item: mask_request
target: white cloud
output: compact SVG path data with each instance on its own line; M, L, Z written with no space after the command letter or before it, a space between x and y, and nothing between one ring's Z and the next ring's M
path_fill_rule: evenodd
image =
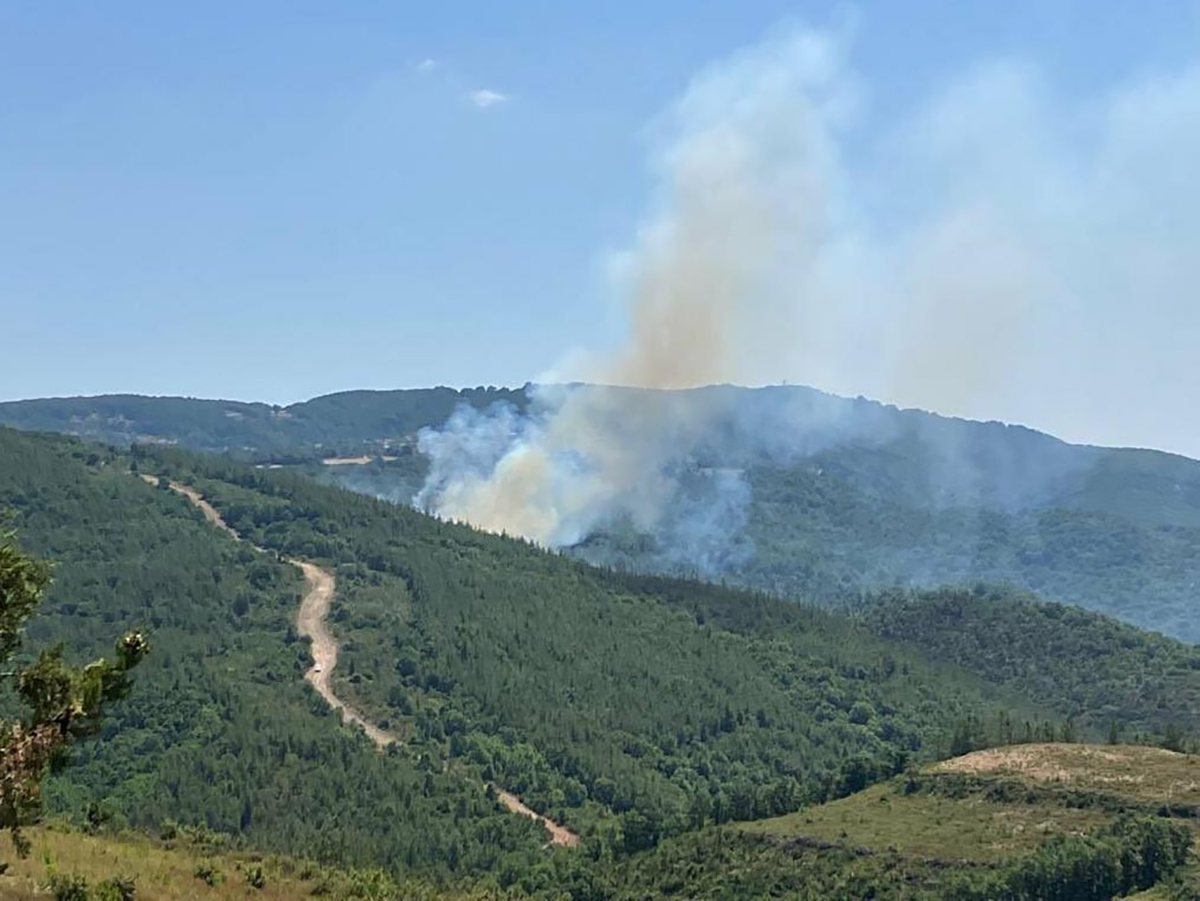
M510 95L490 89L484 88L472 91L467 95L470 102L476 107L480 109L485 109L505 103L511 99Z
M432 58L427 57L416 63L414 67L418 72L426 73L438 68L438 61Z

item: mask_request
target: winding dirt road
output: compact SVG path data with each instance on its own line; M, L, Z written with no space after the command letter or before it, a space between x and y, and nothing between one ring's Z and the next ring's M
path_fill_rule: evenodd
M299 568L303 572L308 589L302 599L297 617L297 627L299 634L310 638L314 663L303 676L331 707L340 711L343 723L360 727L380 750L400 741L396 736L372 724L356 709L337 697L331 685L331 675L338 658L338 644L327 626L326 619L336 588L336 580L331 572L308 561L292 557L283 557L284 561ZM571 847L579 844L579 836L565 827L533 811L515 795L494 787L498 799L509 811L532 819L541 824L550 835L552 844ZM200 510L207 521L239 541L246 540L226 523L220 513L192 487L175 481L169 481L170 489L185 497ZM141 478L149 484L158 484L158 478L142 473ZM250 542L251 547L263 553L272 552Z

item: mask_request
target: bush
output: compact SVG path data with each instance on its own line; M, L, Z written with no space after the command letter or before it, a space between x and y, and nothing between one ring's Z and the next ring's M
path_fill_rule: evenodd
M55 901L90 901L91 897L88 881L80 874L60 874L50 869L43 887L48 891Z
M211 887L216 885L221 879L220 873L215 866L210 862L204 862L197 866L194 872L195 877Z
M114 877L97 885L94 894L95 901L135 901L136 897L135 882L134 878Z
M246 881L248 885L256 889L263 889L266 885L266 878L261 865L254 865L246 870Z

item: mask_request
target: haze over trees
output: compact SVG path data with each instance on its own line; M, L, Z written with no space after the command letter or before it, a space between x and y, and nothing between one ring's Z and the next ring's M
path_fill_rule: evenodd
M652 530L619 516L570 549L588 561L638 571L720 579L820 603L856 603L862 593L886 586L930 587L979 580L1011 584L1187 640L1200 639L1191 609L1200 579L1200 462L1157 452L1072 446L1029 429L951 419L838 398L800 387L758 389L716 388L661 396L664 403L699 406L707 426L667 469L675 487ZM429 476L429 460L416 446L421 428L442 429L460 404L480 413L474 421L480 438L511 426L490 414L508 407L519 417L531 409L526 392L479 388L460 392L447 389L336 394L286 408L181 399L128 397L57 399L0 404L0 420L25 428L65 431L125 444L139 441L227 451L252 463L293 465L311 476L401 503L411 503ZM319 460L336 454L373 457L367 465L323 466Z

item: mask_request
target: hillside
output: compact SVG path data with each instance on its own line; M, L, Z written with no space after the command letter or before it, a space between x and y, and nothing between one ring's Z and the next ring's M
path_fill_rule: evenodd
M9 901L37 901L58 892L74 901L177 901L182 898L222 901L252 897L267 901L293 901L301 898L366 899L420 898L424 901L480 901L493 896L486 887L438 886L420 877L396 879L379 868L351 869L320 865L310 860L253 851L222 835L198 829L167 826L156 836L107 830L86 832L54 822L28 831L36 853L29 858L12 862L0 876L0 896Z
M523 405L524 392L491 388L457 390L441 387L383 392L355 391L329 395L286 406L208 399L130 395L36 399L0 403L0 424L28 431L53 431L118 446L141 442L177 445L208 452L232 453L252 458L314 458L333 453L381 449L386 442L398 442L423 427L444 422L461 402L482 407L501 402Z
M488 777L580 832L631 849L705 821L758 816L843 790L844 784L898 767L907 757L944 754L957 723L971 717L1044 718L1038 706L871 636L846 619L812 608L708 585L621 576L528 546L290 476L173 452L144 450L137 463L199 486L235 529L262 546L320 562L335 572L342 588L332 618L344 641L338 690L436 757L467 758Z
M873 599L858 612L864 624L881 636L911 644L935 659L954 662L994 684L1009 686L1053 708L1082 727L1132 738L1139 734L1200 735L1200 648L1144 631L1079 608L1044 602L1020 593L980 587L970 591L889 592Z
M50 778L44 792L47 809L80 820L90 816L120 826L156 829L170 819L244 837L257 848L335 859L347 866L369 864L432 872L492 869L512 854L520 867L539 857L543 834L533 823L508 815L475 778L435 770L406 755L382 757L363 738L342 726L301 680L309 656L294 627L302 581L293 567L239 545L210 526L183 498L128 475L128 460L98 446L57 438L31 437L0 428L0 503L27 550L55 560L55 584L27 632L29 647L65 640L74 658L89 659L107 647L113 633L133 626L149 631L155 651L137 673L135 694L114 709L98 739L81 744L65 774Z
M912 641L930 617L921 605L896 604L896 638L868 619L716 585L612 571L285 473L159 447L128 454L62 437L25 435L0 428L0 506L10 511L26 548L57 559L57 584L29 634L31 645L62 639L82 657L123 625L149 628L156 651L138 674L136 693L45 787L48 811L110 829L162 830L170 821L225 834L245 847L353 866L381 866L404 877L496 885L520 896L624 897L638 868L704 842L722 825L808 809L957 750L1027 735L1102 737L1109 720L1080 716L1075 687L1053 688L1073 657L1087 654L1114 676L1093 686L1084 701L1122 718L1122 729L1153 733L1166 724L1192 729L1200 671L1178 665L1153 717L1141 716L1127 699L1129 677L1192 659L1183 645L1099 620L1082 644L1055 661L1035 644L1014 647L1014 671L952 659L951 647ZM329 625L341 648L331 686L373 722L401 739L384 756L335 717L302 679L310 658L294 627L301 586L295 568L277 555L315 562L337 577ZM506 813L490 783L580 834L581 849L546 850L546 833L531 820ZM964 617L965 646L985 646L985 635L1024 628L1022 606L995 603L995 619ZM197 488L241 536L273 552L264 555L219 530L160 479L165 476ZM748 870L773 879L775 850Z
M672 465L679 492L650 531L613 521L571 550L587 561L631 570L720 579L778 594L830 603L856 602L863 591L895 586L934 587L945 584L1007 583L1193 642L1200 641L1200 617L1193 615L1200 578L1200 462L1153 451L1073 446L1027 428L951 419L862 400L841 399L802 387L750 389L715 387L693 391L636 394L640 402L708 423L701 440L683 445ZM230 453L265 464L294 466L311 478L408 504L425 480L429 462L414 445L422 427L441 427L460 403L486 411L500 404L529 410L525 391L438 388L407 391L341 393L286 407L166 398L114 397L35 400L0 404L0 421L23 428L62 431L121 444L139 441ZM355 463L331 465L336 456Z
M996 898L1077 901L1105 899L1158 885L1161 898L1192 898L1200 866L1193 851L1200 800L1200 758L1147 748L1073 745L1025 745L975 753L911 772L848 797L782 817L684 836L632 862L622 871L626 899L670 893L699 898L778 896L977 901Z

